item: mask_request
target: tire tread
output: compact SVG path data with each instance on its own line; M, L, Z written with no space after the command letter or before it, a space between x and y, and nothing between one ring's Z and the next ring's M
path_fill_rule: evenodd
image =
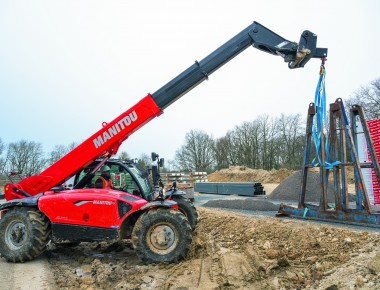
M31 208L15 207L7 212L0 221L0 230L3 234L0 238L0 252L5 259L9 262L23 262L31 260L40 255L45 249L51 233L50 222L47 217L36 208ZM5 230L8 224L15 218L23 222L28 230L28 234L29 240L19 249L15 250L8 247L5 241Z

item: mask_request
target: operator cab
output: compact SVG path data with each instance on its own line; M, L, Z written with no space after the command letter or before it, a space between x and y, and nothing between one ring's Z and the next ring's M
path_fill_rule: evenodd
M110 168L112 182L115 190L120 190L143 198L149 201L153 199L154 191L153 186L149 183L148 173L141 167L131 161L124 161L117 159L110 159L104 164ZM100 169L87 181L83 185L80 181L86 176L98 165L101 160L97 160L74 176L74 188L96 188L95 183L101 174Z

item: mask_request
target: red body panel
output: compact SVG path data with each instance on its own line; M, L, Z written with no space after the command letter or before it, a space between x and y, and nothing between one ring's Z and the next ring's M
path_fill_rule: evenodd
M131 208L127 215L139 210L142 206L148 203L147 201L138 197L120 191L99 189L81 189L77 190L70 190L57 193L51 192L47 192L39 198L38 205L40 210L49 218L52 223L59 223L75 225L90 226L109 228L119 228L121 223L122 219L119 215L118 208L118 200L129 204ZM121 197L124 196L131 196L132 202Z
M18 188L23 190L31 195L35 195L41 192L44 192L61 183L67 178L74 174L78 170L84 167L99 157L107 153L116 154L119 147L131 134L155 117L163 113L153 100L152 95L148 95L135 105L108 124L104 124L103 128L94 134L66 155L38 175L28 177L20 181L17 185ZM15 193L12 189L15 185L8 183L5 187L5 198L8 200L26 197L22 195Z

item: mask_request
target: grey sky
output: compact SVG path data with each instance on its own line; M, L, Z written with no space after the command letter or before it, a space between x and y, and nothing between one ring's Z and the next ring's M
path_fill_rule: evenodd
M203 0L183 1L54 1L26 1L0 0L0 53L1 139L6 143L24 139L42 143L46 152L52 150L54 145L81 142L100 129L103 121L109 122L150 93L155 91L198 60L202 59L255 20L289 40L298 42L302 31L308 29L318 35L318 46L329 48L326 82L327 104L339 97L345 99L355 90L380 76L380 1L293 1L207 1ZM320 60L312 59L304 69L290 70L280 57L275 57L252 48L247 50L210 76L209 81L203 83L171 106L160 116L132 135L119 150L126 151L133 157L156 150L163 157L171 159L184 140L185 133L193 129L201 129L216 137L222 136L236 125L252 120L263 114L275 115L300 113L306 116L308 104L314 100L314 93L318 78Z

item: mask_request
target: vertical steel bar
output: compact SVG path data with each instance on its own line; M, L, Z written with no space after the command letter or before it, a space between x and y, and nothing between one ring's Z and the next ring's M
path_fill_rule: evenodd
M330 151L331 155L335 160L339 160L338 147L337 142L338 144L337 135L337 125L338 119L340 115L339 108L334 102L330 106L330 143ZM333 171L334 186L335 206L337 210L342 210L343 206L342 204L341 193L340 174L340 170L339 166L334 166Z
M354 165L354 169L356 189L356 209L366 209L371 215L372 211L371 206L368 197L368 195L361 169L361 167L357 153L357 146L356 148L357 143L356 116L355 112L351 110L351 131L348 124L344 124L347 126L344 126L347 136L348 134L347 143L348 147L351 153L351 157L353 161ZM337 99L343 111L344 109L343 103L341 99Z
M362 199L363 201L362 195L363 195L361 186L358 178L356 178L357 175L355 165L354 168L354 173L355 179L354 177L355 185L355 190L356 194L355 198L356 206L357 209L361 209L363 208L362 203L363 205ZM353 134L354 138L355 145L354 146L357 150L357 121L355 112L351 110L350 112L351 124L351 130Z
M357 113L361 121L366 140L367 144L371 157L372 164L374 169L378 184L379 184L380 176L379 163L374 147L372 139L370 135L368 125L366 120L365 113L362 107L358 105L354 105L352 108L353 111L357 111Z
M340 146L341 150L340 155L340 160L342 160L343 164L347 164L348 161L347 156L347 148L346 137L346 133L344 129L344 124L343 115L342 117L343 112L340 110L339 126L340 130ZM349 209L348 208L348 189L347 180L346 165L345 165L341 167L341 173L342 195L342 206L343 210Z
M320 153L321 164L320 165L320 179L322 192L321 193L321 198L320 202L321 210L326 212L327 208L327 183L326 179L327 173L325 162L326 162L325 141L325 137L322 126L320 128L321 135L320 142L321 142L320 147L321 148Z
M315 115L315 108L314 103L310 103L309 105L308 112L306 130L306 145L304 151L302 174L301 189L299 197L298 208L304 208L305 206L305 198L307 181L308 169L310 165L310 157L311 143L312 131L313 123L313 119Z

